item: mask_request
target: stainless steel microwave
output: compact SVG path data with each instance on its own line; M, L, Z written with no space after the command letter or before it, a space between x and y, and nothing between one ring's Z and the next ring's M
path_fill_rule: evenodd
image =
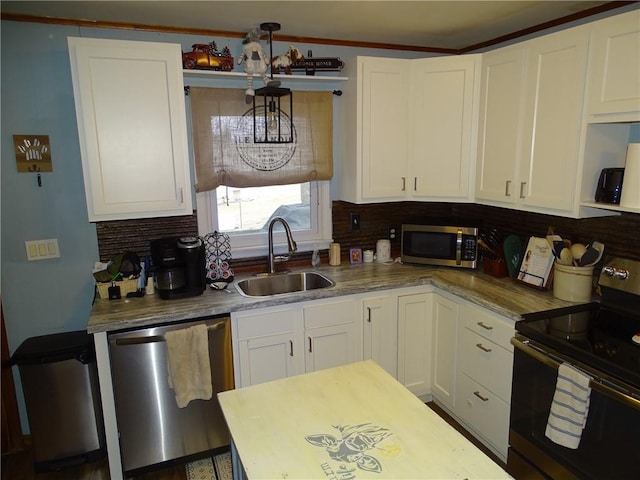
M478 259L478 250L477 246L478 236L478 227L465 227L429 225L403 224L401 236L401 260L405 263L410 263L467 268L476 268Z

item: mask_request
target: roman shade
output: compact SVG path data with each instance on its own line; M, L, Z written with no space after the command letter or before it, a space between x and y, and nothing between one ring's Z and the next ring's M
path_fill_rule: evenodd
M241 89L190 87L190 92L196 175L196 192L211 191L222 185L236 187L253 187L301 183L311 181L331 179L333 172L333 110L332 92L293 92L293 114L294 142L285 144L254 144L253 139L253 106L245 104L245 92Z

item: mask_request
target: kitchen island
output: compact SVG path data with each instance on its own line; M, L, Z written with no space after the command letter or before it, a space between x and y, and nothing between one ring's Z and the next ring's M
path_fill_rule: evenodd
M234 442L234 479L242 479L240 464L248 480L287 479L333 479L348 480L371 479L506 479L512 477L375 363L371 360L297 376L217 394Z

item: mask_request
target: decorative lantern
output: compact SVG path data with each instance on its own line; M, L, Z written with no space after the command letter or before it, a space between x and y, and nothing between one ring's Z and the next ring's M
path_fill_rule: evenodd
M292 109L293 104L292 93L290 89L278 86L267 85L256 90L253 99L253 117L254 143L278 144L294 142L293 114ZM279 23L267 22L260 25L261 30L268 32L269 36L270 59L273 59L272 44L273 31L279 31L281 27ZM273 69L270 73L273 82Z

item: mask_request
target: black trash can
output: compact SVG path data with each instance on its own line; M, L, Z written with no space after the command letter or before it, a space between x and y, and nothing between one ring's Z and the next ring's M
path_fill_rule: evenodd
M85 331L75 331L29 338L24 341L12 356L12 363L19 367L32 441L36 472L47 471L98 460L105 456L104 424L100 399L95 350L92 337Z

